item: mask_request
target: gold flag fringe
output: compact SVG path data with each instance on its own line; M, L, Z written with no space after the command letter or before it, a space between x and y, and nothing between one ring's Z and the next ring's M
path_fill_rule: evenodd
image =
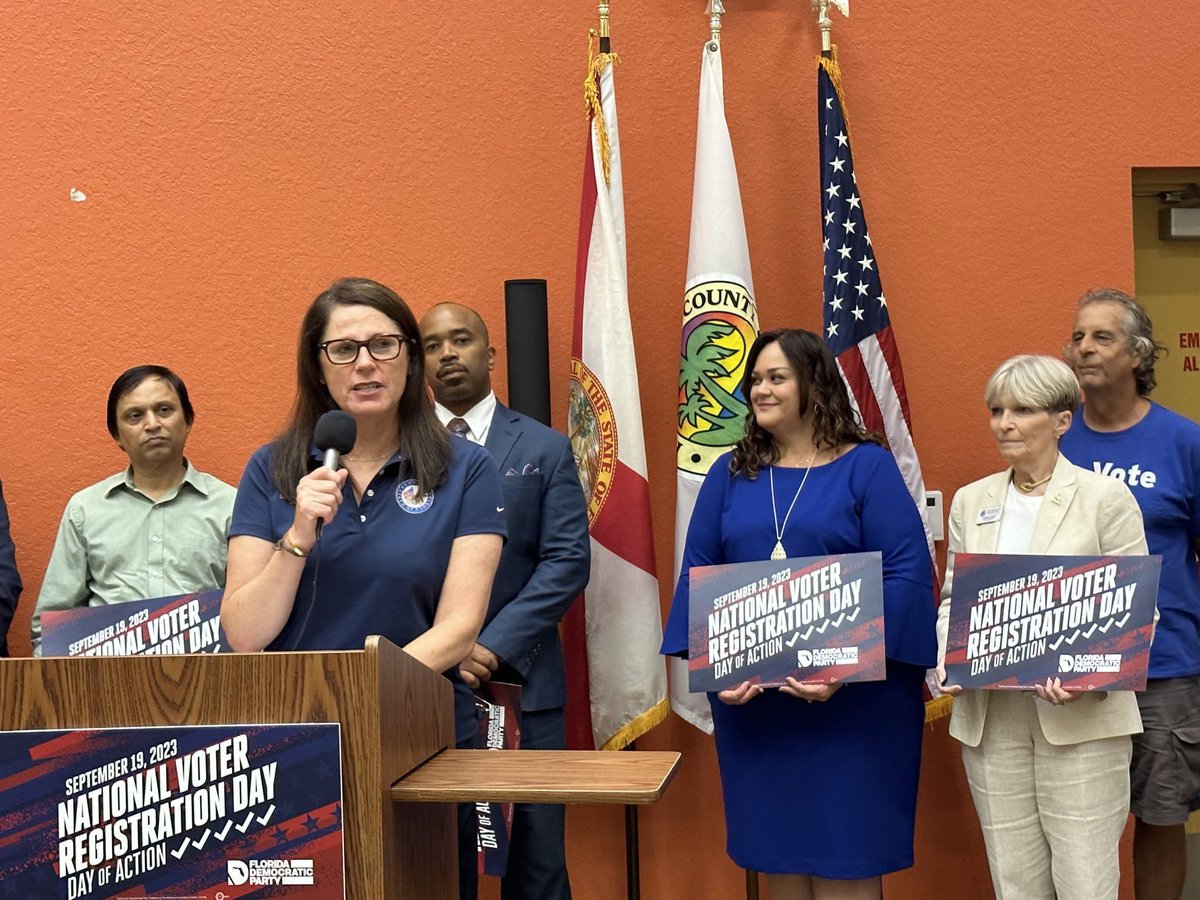
M606 751L616 751L621 750L661 723L667 718L669 711L669 702L665 697L648 710L639 715L627 723L603 744L599 749Z
M588 73L584 85L584 99L588 120L595 123L606 187L610 181L610 166L611 148L599 93L599 76L608 65L615 65L620 61L616 53L595 53L594 42L599 33L594 29L589 29L588 52Z
M1185 834L1200 834L1200 812L1193 812L1185 824Z
M950 715L953 705L953 697L949 695L944 694L925 702L925 723L930 724Z

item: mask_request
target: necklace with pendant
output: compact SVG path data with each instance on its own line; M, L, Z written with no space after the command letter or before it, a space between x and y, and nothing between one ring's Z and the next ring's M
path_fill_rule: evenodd
M782 543L782 539L787 522L810 473L817 452L815 448L800 484L794 495L781 525L778 518L773 475L774 464L768 470L769 474L774 527L776 542L769 558L774 561L786 559L787 555Z

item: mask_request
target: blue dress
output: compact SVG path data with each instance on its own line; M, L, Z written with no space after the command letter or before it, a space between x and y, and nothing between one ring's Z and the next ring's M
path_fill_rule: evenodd
M882 551L887 669L886 681L846 684L826 703L810 703L771 689L742 706L729 706L710 694L727 829L727 853L739 866L777 874L806 874L838 879L867 878L906 868L913 864L913 835L924 716L922 692L924 670L936 664L935 605L931 563L921 521L891 453L876 445L862 443L829 464L812 469L784 530L783 544L790 558L877 550ZM754 480L729 474L728 453L714 463L700 491L691 519L680 577L664 633L662 653L686 656L689 567L768 559L775 542L770 480L765 470ZM804 477L805 469L775 468L776 508L783 514Z

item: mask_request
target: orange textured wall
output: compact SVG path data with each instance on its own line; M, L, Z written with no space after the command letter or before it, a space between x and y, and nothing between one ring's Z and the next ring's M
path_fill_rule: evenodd
M292 354L300 310L336 275L365 274L394 285L419 309L445 297L470 301L498 324L504 277L540 276L549 279L555 420L563 422L583 138L581 87L591 2L516 5L379 3L177 4L114 0L103 5L6 3L0 100L0 207L6 227L0 277L8 287L0 321L0 467L27 589L13 632L13 650L27 652L26 625L66 497L123 463L103 428L103 402L112 376L131 363L165 362L186 377L199 413L189 455L204 468L235 482L249 453L278 428L290 397ZM1200 81L1200 62L1177 43L1195 24L1194 4L1175 0L1148 7L1107 0L1085 5L859 3L837 23L859 178L907 372L916 438L929 486L947 492L997 467L978 396L997 361L1017 351L1055 351L1069 327L1071 300L1090 285L1132 286L1130 167L1197 165L1200 121L1184 112ZM697 88L705 3L613 2L628 228L630 289L662 572L671 569L676 354L668 338L679 322L687 246ZM814 63L818 37L806 4L789 0L730 2L724 30L726 90L763 327L820 324ZM642 742L685 751L684 766L666 802L642 813L643 893L654 898L738 897L741 876L723 856L723 829L710 741L673 719ZM986 896L986 866L953 745L941 724L929 733L915 869L889 880L889 897ZM618 810L572 810L571 859L580 900L623 896L621 818Z

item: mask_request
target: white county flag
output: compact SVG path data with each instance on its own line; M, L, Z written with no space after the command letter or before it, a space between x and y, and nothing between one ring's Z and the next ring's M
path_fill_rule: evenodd
M699 488L713 461L742 437L747 406L740 389L747 353L759 331L743 213L732 146L724 110L722 60L719 44L705 43L702 60L690 240L682 324L678 409L678 438L675 549L675 580L677 584L687 530ZM671 659L671 707L688 722L709 732L713 728L705 694L689 694L685 659Z

